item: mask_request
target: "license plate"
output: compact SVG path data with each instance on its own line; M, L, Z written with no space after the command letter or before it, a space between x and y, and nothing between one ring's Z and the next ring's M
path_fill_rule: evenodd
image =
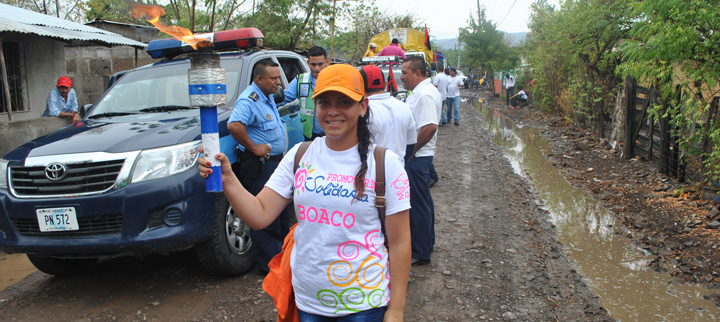
M64 207L62 208L52 208L36 209L39 227L41 232L68 231L75 230L79 230L79 226L77 221L75 207Z

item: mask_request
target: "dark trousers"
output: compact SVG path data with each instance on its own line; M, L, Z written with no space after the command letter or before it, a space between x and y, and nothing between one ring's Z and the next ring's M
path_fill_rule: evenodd
M431 163L429 169L429 174L428 179L438 181L439 179L439 178L433 163Z
M412 252L412 258L419 259L429 259L435 242L434 219L435 219L434 204L428 183L430 166L433 160L432 156L426 157L416 157L406 163L405 167L408 175L410 186L410 221Z
M271 259L276 255L281 252L284 239L289 231L289 218L288 207L285 207L275 220L268 226L260 230L251 230L252 244L256 257L259 268L266 273L269 271L268 264ZM261 167L257 177L253 179L249 179L246 172L248 161L234 163L233 171L246 188L251 194L256 195L263 189L265 184L279 164L279 162L267 162Z
M510 97L514 95L514 87L508 87L510 88L506 88L506 105L507 107L510 103Z
M519 96L515 96L511 101L511 105L517 107L517 104L518 102L523 103L527 102L527 99L523 99L523 98Z

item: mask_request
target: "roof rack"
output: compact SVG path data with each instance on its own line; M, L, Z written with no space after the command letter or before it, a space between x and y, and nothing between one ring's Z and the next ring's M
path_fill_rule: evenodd
M398 63L403 61L401 57L399 56L375 56L373 57L363 57L361 61L366 64L371 63L385 63L396 62Z

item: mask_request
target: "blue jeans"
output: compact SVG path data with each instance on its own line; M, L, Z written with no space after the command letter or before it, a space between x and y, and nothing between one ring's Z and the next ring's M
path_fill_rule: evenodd
M447 105L447 119L448 123L452 121L452 114L454 114L455 121L455 122L459 122L460 120L459 111L460 97L458 96L456 97L449 97L446 99ZM454 109L454 113L453 112Z
M431 180L439 180L439 178L433 163L431 163L429 169L429 174L428 179Z
M340 317L328 317L304 312L298 309L298 314L300 322L366 322L364 321L373 322L382 322L384 319L384 315L388 307L386 306L376 308L355 313Z
M446 99L444 99L442 100L441 113L441 120L440 125L442 125L448 123L448 122L445 111L446 111L447 105Z
M412 252L412 258L419 259L430 259L432 248L435 243L434 220L435 219L434 204L428 183L429 175L429 170L433 160L432 156L426 157L416 157L406 163L405 167L408 175L410 186L410 221Z

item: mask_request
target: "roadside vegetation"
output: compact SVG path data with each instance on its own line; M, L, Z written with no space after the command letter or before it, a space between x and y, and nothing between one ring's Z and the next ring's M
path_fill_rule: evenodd
M646 87L653 87L662 92L662 104L657 104L649 109L649 115L656 123L661 116L669 118L679 142L682 158L702 161L697 167L703 172L705 180L717 180L720 176L720 127L718 123L717 96L720 89L720 33L720 9L713 3L700 0L623 0L615 1L593 0L566 0L557 8L549 4L547 0L538 0L532 6L531 31L523 49L523 54L528 60L529 68L537 84L533 90L537 106L545 111L559 114L570 122L592 129L601 138L607 124L611 119L618 93L625 77L630 76Z

